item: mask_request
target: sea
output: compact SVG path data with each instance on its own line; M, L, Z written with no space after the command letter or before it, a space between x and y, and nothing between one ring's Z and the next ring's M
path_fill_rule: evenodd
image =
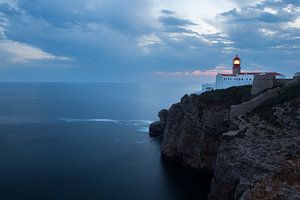
M177 165L163 162L160 156L160 148L161 138L149 138L148 133L149 124L153 121L158 120L157 113L160 109L168 108L174 103L178 102L184 94L196 91L201 87L199 83L68 83L0 83L0 200L128 200L165 200L206 199L209 188L205 176L185 169Z

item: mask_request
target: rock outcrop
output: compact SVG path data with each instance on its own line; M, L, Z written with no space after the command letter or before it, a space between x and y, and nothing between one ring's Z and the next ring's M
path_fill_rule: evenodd
M160 120L155 122L151 123L149 127L149 134L151 137L155 137L162 136L166 125L168 113L168 110L166 109L161 110L158 114L158 116Z
M159 122L163 128L163 139L161 147L162 158L167 161L177 162L193 170L205 171L213 175L210 194L208 198L212 200L241 199L288 199L299 199L300 191L300 167L299 163L300 157L300 83L282 92L279 97L269 100L250 113L232 122L230 118L230 107L251 99L250 87L235 87L224 90L219 90L205 93L201 95L185 95L180 102L171 106L165 118Z
M156 122L151 123L149 127L149 134L151 137L155 137L162 136L164 131L164 127L163 127L161 122L160 121L156 121Z

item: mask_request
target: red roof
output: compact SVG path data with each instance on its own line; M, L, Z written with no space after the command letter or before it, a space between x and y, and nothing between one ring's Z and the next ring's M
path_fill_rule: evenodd
M265 74L269 74L273 76L282 76L282 74L275 72L243 72L238 75L252 75ZM219 75L226 76L237 76L234 74L221 74Z
M256 75L262 73L260 72L243 72L239 74L243 75Z
M275 76L282 76L284 75L276 72L266 72L264 73L269 74Z
M226 76L235 76L237 75L231 74L221 74L219 75Z
M237 54L233 60L240 60L239 56Z

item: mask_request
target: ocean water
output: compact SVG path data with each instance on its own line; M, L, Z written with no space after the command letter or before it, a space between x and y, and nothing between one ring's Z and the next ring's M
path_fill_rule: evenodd
M157 112L163 108L167 108L173 103L179 101L183 94L199 90L200 84L145 84L121 83L0 83L0 200L7 200L109 200L128 199L132 200L153 199L157 200L196 199L205 199L208 190L207 181L204 176L187 171L179 167L161 162L160 157L160 139L148 138L148 127L151 122L157 119Z

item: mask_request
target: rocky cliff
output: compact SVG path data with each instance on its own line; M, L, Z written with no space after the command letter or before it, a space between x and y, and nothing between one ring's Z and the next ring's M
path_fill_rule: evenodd
M162 134L163 138L161 148L162 158L167 161L177 162L191 169L211 173L212 177L211 189L209 199L287 199L300 199L300 83L284 91L278 98L269 100L249 114L238 119L234 123L230 119L230 106L239 104L250 99L250 87L235 87L224 90L219 90L205 93L201 95L185 95L179 103L172 105L168 111L163 111L164 115L161 122L157 122L152 125L152 133L158 123L161 131L151 135Z

